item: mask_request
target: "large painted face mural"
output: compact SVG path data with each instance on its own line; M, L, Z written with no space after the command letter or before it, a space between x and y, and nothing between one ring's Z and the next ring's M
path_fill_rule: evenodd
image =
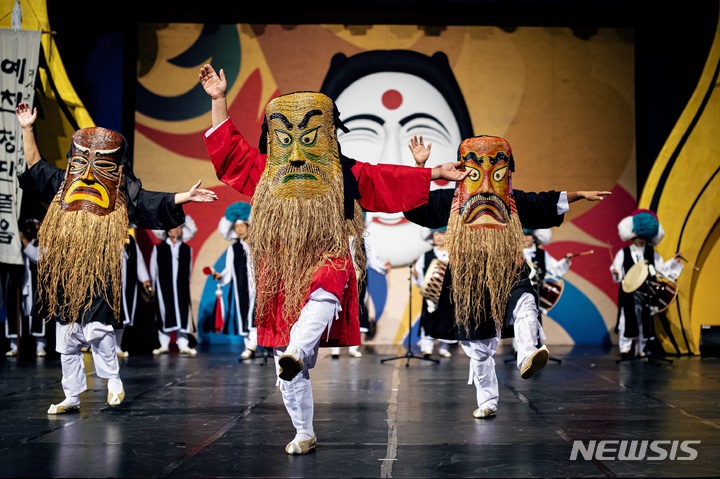
M271 101L266 108L267 140L267 164L264 174L269 177L271 194L282 199L296 198L307 199L325 195L330 189L330 177L341 174L337 140L335 132L334 107L332 100L323 94L311 92L299 92L281 96Z
M469 116L445 57L438 64L430 57L407 51L369 52L351 57L347 64L333 64L323 87L335 100L344 124L350 132L339 132L338 137L344 156L374 164L381 163L416 166L408 147L412 136L422 136L425 144L432 143L431 155L425 166L432 167L454 160L458 145L469 128ZM368 230L376 245L379 256L388 259L395 266L412 263L429 248L423 238L420 226L407 222L402 214L367 213ZM431 184L432 189L454 186L444 180ZM425 66L427 74L418 71L419 64ZM455 88L452 94L447 93L451 86Z
M71 148L68 154L68 165L65 182L60 194L60 203L62 211L74 211L85 210L100 216L106 215L115 210L118 191L122 176L122 162L126 149L124 137L117 132L100 127L83 128L72 135Z
M458 150L458 155L464 169L470 171L469 175L457 185L453 201L452 210L460 215L464 226L474 228L483 228L502 229L507 225L512 206L511 197L512 191L511 178L513 166L511 163L512 151L508 142L502 138L489 136L480 136L467 139L462 142Z

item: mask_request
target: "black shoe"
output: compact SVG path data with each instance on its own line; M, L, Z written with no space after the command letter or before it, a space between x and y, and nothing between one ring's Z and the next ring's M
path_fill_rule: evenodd
M368 331L365 335L365 340L372 340L374 337L376 333L377 329L376 321L369 321Z
M331 355L332 359L339 359L340 355L338 354L333 354Z

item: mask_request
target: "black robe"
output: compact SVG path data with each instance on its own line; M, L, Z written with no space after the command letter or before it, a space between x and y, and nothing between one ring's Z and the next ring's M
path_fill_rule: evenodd
M469 332L455 323L455 309L451 299L452 269L449 264L446 269L442 288L436 312L433 316L430 330L425 333L437 339L460 340L479 340L497 337L496 326L491 317L472 318L469 324L479 324ZM538 193L527 193L515 189L513 193L521 223L524 228L533 229L547 228L561 225L565 216L557 214L557 204L560 196L559 192L553 191ZM412 210L404 212L404 216L411 222L430 228L439 228L447 226L455 189L438 189L430 192L428 203ZM513 311L522 294L529 293L533 295L537 304L537 293L529 279L529 266L522 270L519 281L511 289L501 334L501 338L510 338L514 336L513 328L514 324ZM489 311L489 295L485 294L487 300L485 311Z
M175 193L155 192L144 190L140 181L132 175L125 175L126 201L129 221L141 228L167 230L182 225L186 219L182 205L176 205L174 199ZM40 161L31 168L19 175L19 184L25 193L34 195L37 199L46 203L50 203L60 189L65 176L65 171L45 161ZM80 325L90 321L97 321L104 324L115 325L115 314L111 306L102 295L91 298L87 298L91 303L87 312L81 314L80 318L66 318L62 313L55 318L57 322L66 324L75 319ZM108 285L108 294L111 290L112 285ZM63 291L58 291L58 295L62 295ZM110 293L106 297L113 297Z

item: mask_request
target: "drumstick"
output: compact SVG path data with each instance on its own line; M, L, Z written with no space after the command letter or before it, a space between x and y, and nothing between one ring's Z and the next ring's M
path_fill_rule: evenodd
M587 251L586 251L578 253L572 253L570 257L572 258L574 257L587 255L592 254L594 254L594 250L589 250Z
M691 263L685 258L683 256L679 256L679 259L687 263L688 263L688 265L693 267L694 270L699 271L700 269L700 268Z

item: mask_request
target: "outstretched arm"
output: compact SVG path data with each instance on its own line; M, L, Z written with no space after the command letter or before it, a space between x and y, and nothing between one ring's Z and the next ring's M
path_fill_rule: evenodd
M604 199L604 197L608 196L612 194L610 191L577 191L575 192L567 192L568 203L572 203L581 199L585 199L589 201L600 201Z
M201 67L199 75L199 81L208 95L212 98L212 104L211 115L213 128L215 128L228 118L228 110L226 96L227 83L223 69L219 69L219 76L210 64L206 64Z
M15 108L16 115L23 131L23 149L25 156L28 169L33 167L41 158L34 136L33 126L37 116L37 109L35 108L31 109L27 102L22 102Z
M213 191L199 188L203 180L199 180L195 185L193 185L189 191L175 194L175 204L178 205L190 202L212 202L218 199L217 195Z

